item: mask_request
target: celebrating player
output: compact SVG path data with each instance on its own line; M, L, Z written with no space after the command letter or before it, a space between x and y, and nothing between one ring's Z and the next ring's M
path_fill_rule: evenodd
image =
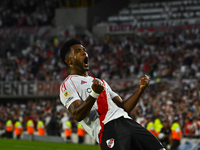
M139 150L164 150L164 148L160 142L150 132L130 118L128 114L136 105L140 97L147 87L150 81L149 77L145 75L139 79L139 88L131 97L126 100L122 100L119 95L112 90L106 81L89 76L87 72L89 69L89 60L86 48L84 47L78 39L70 39L64 43L60 51L60 56L65 65L69 67L70 71L70 75L64 80L60 87L60 98L63 105L68 109L71 114L73 118L80 122L80 123L89 135L91 135L99 144L102 150L107 150L112 148L114 150L130 150L134 149Z

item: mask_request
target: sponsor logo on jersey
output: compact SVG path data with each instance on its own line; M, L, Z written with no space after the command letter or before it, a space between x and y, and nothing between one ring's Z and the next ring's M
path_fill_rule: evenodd
M113 148L114 144L114 139L112 138L110 139L109 139L106 141L107 145L109 148Z
M73 97L69 97L65 103L64 107L65 106L67 106L69 102L73 99Z
M69 96L69 92L67 91L65 91L64 94L65 97L68 97Z
M74 98L73 97L69 97L67 101L69 102L70 101Z
M90 93L92 92L91 88L87 88L87 92Z

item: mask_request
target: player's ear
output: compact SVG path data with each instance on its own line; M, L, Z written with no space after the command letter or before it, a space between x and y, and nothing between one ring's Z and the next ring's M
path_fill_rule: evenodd
M66 58L65 61L66 62L68 66L72 65L72 62L70 58Z

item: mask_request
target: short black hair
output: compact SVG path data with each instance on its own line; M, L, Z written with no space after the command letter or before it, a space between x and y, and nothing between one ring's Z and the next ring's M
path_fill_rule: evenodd
M66 41L63 45L60 50L60 57L64 64L68 66L66 62L65 63L65 58L67 53L70 52L70 47L76 44L81 44L81 41L78 39L73 38L71 39Z

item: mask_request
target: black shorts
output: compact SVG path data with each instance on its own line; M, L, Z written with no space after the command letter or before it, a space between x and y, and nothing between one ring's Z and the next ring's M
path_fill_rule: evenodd
M102 133L103 133L101 140L101 150L158 150L162 148L164 148L157 138L145 128L133 120L122 117L119 118L114 120L113 120L105 125Z

